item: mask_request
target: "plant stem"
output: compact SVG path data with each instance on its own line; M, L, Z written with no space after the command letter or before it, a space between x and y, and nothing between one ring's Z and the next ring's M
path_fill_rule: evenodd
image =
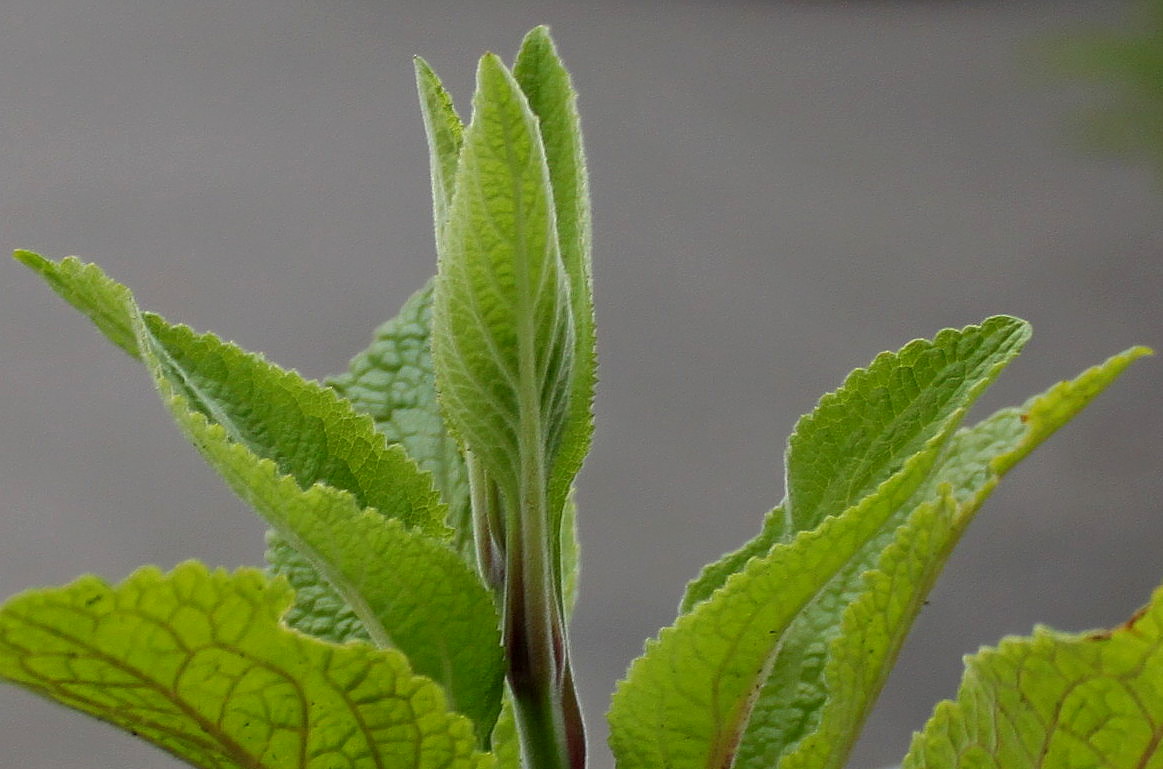
M535 381L536 357L528 346L523 348L520 365L523 394L519 439L521 462L517 500L502 500L506 507L504 522L505 563L503 640L509 665L508 676L525 769L585 769L584 727L572 680L556 560L560 531L551 530L546 480L547 454ZM531 330L522 338L533 338Z
M545 557L545 550L518 534L522 542L510 538L505 598L505 643L509 666L508 676L514 703L514 710L526 769L585 769L585 745L584 726L573 682L563 621L553 589L552 571ZM541 550L540 555L528 551L534 549Z

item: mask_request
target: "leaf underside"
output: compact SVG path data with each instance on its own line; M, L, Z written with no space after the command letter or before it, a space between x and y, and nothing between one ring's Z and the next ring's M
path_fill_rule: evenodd
M1137 347L1017 408L1002 411L972 428L954 433L970 404L1016 354L1029 334L1024 322L996 317L977 327L943 332L932 342L917 341L855 373L798 425L788 452L789 499L769 517L758 539L708 569L690 586L679 621L650 642L618 688L610 713L611 741L620 769L762 767L814 769L841 767L919 607L961 532L1004 472L1072 416L1145 350Z
M144 361L180 428L230 486L264 518L277 534L270 547L277 565L304 594L290 620L298 627L331 640L364 639L405 651L415 669L444 685L453 707L472 718L484 746L499 709L504 668L495 604L471 567L443 541L445 509L429 477L396 445L389 445L371 422L333 392L207 334L201 335L138 310L129 292L93 267L68 258L58 264L24 252L20 257L88 315L117 319L115 326L132 328L136 344L126 349Z
M491 765L491 757L477 752L471 722L447 710L441 689L426 678L412 673L403 654L362 644L332 645L288 629L278 620L293 598L287 584L249 568L230 574L190 562L164 575L152 566L139 570L115 588L90 575L61 588L34 590L12 597L0 611L0 677L124 728L192 764L209 769L317 769L393 767L483 769Z
M430 474L448 510L447 524L454 531L454 547L469 559L473 557L468 483L465 465L455 441L448 433L439 409L430 351L432 287L430 283L410 297L396 316L378 328L370 346L352 359L348 371L328 380L327 384L349 402L354 409L371 417L377 430L392 444L399 444L421 469Z
M940 704L923 732L916 734L901 769L1088 769L1092 767L1163 767L1163 600L1163 589L1156 591L1150 604L1114 630L1071 635L1039 627L1030 638L1007 638L998 646L969 657L957 698Z

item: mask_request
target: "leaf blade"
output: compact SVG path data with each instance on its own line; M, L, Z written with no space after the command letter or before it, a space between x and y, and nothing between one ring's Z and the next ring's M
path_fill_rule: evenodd
M57 264L37 257L32 266L61 286L87 298L94 309L134 329L138 352L179 427L237 494L254 507L303 558L280 565L304 584L303 560L342 598L342 606L332 601L333 615L300 613L299 621L341 623L325 634L334 637L367 637L382 646L396 645L411 656L418 670L443 684L458 707L474 718L484 743L498 712L503 668L496 611L490 595L468 565L429 533L443 533L444 509L428 475L421 472L398 445L388 446L371 422L333 392L218 339L140 312L128 291L96 269L69 258ZM413 566L408 569L394 568L387 555ZM452 640L444 634L454 628L461 636Z
M17 257L90 318L106 318L96 324L111 340L143 361L154 378L185 398L186 402L229 431L231 439L278 464L281 471L296 478L303 489L319 481L352 493L364 504L434 534L443 532L443 508L430 478L421 472L399 447L388 447L366 416L358 414L331 391L208 334L198 335L186 327L168 324L159 316L141 312L128 289L109 278L95 265L85 265L73 256L56 263L29 252L19 252ZM133 344L129 345L127 328L132 330Z
M938 429L911 433L909 441L922 447L895 472L884 470L876 490L841 514L827 513L815 528L798 531L794 538L744 552L729 565L743 564L734 574L725 568L698 589L714 588L708 597L690 603L688 611L650 643L619 688L610 714L612 746L622 769L665 765L677 769L735 766L744 769L773 766L819 769L841 765L907 627L956 537L927 536L939 521L967 523L961 501L930 482L951 434L968 404L1016 352L1012 333L998 335L972 326L959 334L988 351L962 349L961 355L974 362L975 380L954 382L955 402L927 409ZM834 689L827 682L838 680L835 652L836 628L865 593L864 573L894 547L923 554L903 564L920 567L909 590L888 594L903 602L875 652L844 650L843 665L872 653L860 685ZM1108 384L1137 352L1102 374ZM861 638L858 628L848 627L847 636ZM1054 419L1069 419L1069 408ZM860 479L876 476L862 469ZM972 510L985 497L973 498ZM778 534L782 523L769 527Z
M592 405L596 381L596 346L592 289L591 220L588 180L576 91L546 26L539 26L530 31L523 41L513 68L513 74L537 119L552 186L556 228L561 258L569 283L574 342L573 367L569 413L559 456L550 478L550 510L561 509L590 446L593 429Z
M152 567L141 569L114 588L94 577L84 577L62 588L30 591L8 600L0 610L0 677L129 730L195 765L225 769L294 769L335 764L427 768L485 769L492 762L477 751L468 720L446 711L439 689L427 679L413 675L401 653L361 645L333 646L286 629L278 621L291 596L284 582L270 582L258 571L246 569L230 574L189 562L164 575Z
M351 360L348 371L327 380L326 384L337 392L358 411L372 417L377 430L391 444L399 444L419 467L430 474L448 510L446 523L452 529L454 547L471 561L473 544L467 470L455 440L449 435L438 404L430 346L432 297L433 287L431 281L410 297L397 315L378 328L370 345Z
M415 57L414 64L422 115L429 147L435 225L438 239L440 230L447 219L455 188L456 170L463 141L463 124L456 112L451 98L433 69L423 58Z
M799 420L787 446L787 496L766 518L761 533L737 551L706 567L688 587L682 601L683 612L710 595L750 557L759 556L832 515L837 515L898 474L909 457L946 439L963 417L964 411L1029 339L1029 325L1012 318L997 316L960 331L946 330L932 340L915 340L897 352L878 355L868 367L854 370L837 390L822 397L814 410ZM959 346L980 345L977 354L958 354ZM924 419L909 419L923 413Z
M899 527L869 542L867 570L839 588L836 600L840 609L829 612L825 621L810 628L815 639L827 639L826 651L813 662L823 671L816 684L818 703L810 718L801 718L803 740L797 743L763 734L766 719L769 731L782 720L761 715L764 706L786 697L769 684L760 695L755 720L744 737L739 756L739 767L765 766L777 761L786 769L816 769L841 766L896 657L915 616L964 530L1004 475L1048 435L1066 423L1146 350L1136 347L1086 371L1073 380L1061 383L1026 403L1026 419L1022 409L1006 409L955 435L925 481L900 508L906 515Z
M1096 766L1156 767L1163 756L1163 707L1158 684L1163 677L1163 590L1156 590L1149 604L1122 625L1111 630L1079 634L1059 633L1040 626L1031 637L1004 639L998 647L984 649L969 658L956 700L941 702L922 732L916 734L901 769L982 767L1083 769Z
M555 232L551 186L535 119L511 74L495 56L487 55L481 59L473 120L465 134L450 217L440 234L440 264L433 317L432 349L446 420L512 500L518 499L522 464L536 459L544 465L550 463L560 442L562 419L568 401L573 333L567 304L568 290Z
M184 411L179 402L173 406L180 423L240 497L258 511L280 536L332 588L375 645L404 651L414 669L443 685L450 707L471 718L484 745L499 712L505 665L500 641L499 620L493 598L464 559L444 544L370 508L363 508L350 494L319 483L303 491L291 477L280 474L272 462L258 458L245 447L229 440L220 426L212 424L200 413ZM326 635L344 640L363 635L342 631L351 624L347 621ZM347 611L327 619L346 619Z

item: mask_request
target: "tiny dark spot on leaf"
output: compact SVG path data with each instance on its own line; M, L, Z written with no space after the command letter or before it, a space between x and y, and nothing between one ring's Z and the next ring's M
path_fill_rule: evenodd
M1028 422L1030 415L1027 413L1022 413L1019 417L1020 420L1023 424Z

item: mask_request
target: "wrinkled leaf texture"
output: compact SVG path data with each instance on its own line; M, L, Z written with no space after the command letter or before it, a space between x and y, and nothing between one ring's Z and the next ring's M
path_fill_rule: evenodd
M415 669L444 685L455 708L472 718L485 745L499 709L504 668L493 600L470 567L436 535L443 535L445 511L430 480L397 445L388 445L370 421L329 390L206 334L200 335L138 310L128 290L106 277L98 268L69 258L57 264L26 252L19 256L90 317L100 318L99 326L131 344L121 346L143 359L180 427L233 489L271 524L280 537L323 578L359 620L358 627L302 627L338 641L342 632L405 651Z
M680 619L651 642L619 687L610 713L611 741L620 769L658 766L822 769L842 766L920 604L964 527L1004 472L1074 414L1145 350L1136 348L1050 391L1023 409L1008 409L961 433L954 433L970 404L1017 353L1028 337L1028 326L1012 318L998 317L960 331L949 330L878 357L868 369L859 370L798 424L788 448L788 498L769 516L758 538L708 569L689 586Z

